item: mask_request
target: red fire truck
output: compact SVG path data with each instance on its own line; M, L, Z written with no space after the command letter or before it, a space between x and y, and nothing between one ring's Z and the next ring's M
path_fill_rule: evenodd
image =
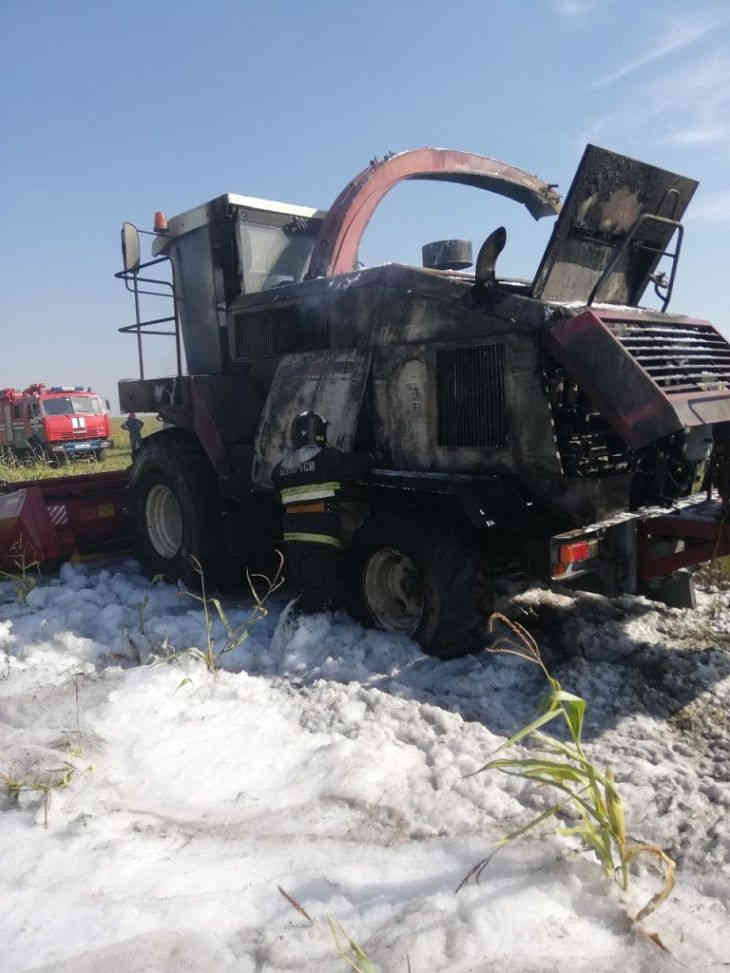
M108 404L90 388L79 386L50 386L38 382L21 391L9 388L0 390L0 451L18 455L34 455L40 458L57 459L93 455L100 460L110 444L110 421Z

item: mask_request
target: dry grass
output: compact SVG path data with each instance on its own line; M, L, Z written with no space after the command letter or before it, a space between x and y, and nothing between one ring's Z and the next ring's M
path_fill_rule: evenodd
M351 938L339 921L327 915L326 921L337 952L340 957L354 973L379 973L380 968L371 961L360 945ZM319 924L298 901L279 885L277 889L292 907L313 925ZM408 968L410 972L410 959L407 957Z
M722 590L727 591L730 587L730 556L724 556L703 564L698 570L696 574L696 579L702 584L706 586L714 586Z
M199 579L200 593L188 590L181 593L201 602L204 618L206 641L206 651L198 653L205 662L209 671L214 672L218 669L221 656L238 648L248 637L250 626L268 614L267 601L286 581L283 573L284 556L277 550L277 566L271 578L259 573L251 574L247 567L245 573L249 589L255 603L244 623L236 628L232 626L218 598L207 595L204 570L199 560L191 555L190 560ZM215 649L212 632L214 616L213 609L223 625L226 635L226 639L222 647Z

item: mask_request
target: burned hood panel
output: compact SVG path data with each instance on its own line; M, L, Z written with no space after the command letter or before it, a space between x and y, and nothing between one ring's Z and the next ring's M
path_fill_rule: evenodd
M657 313L587 309L573 317L558 319L546 330L545 347L580 386L604 418L630 447L638 449L684 428L730 420L730 343L708 322L685 318L673 318Z
M698 184L693 180L588 144L533 282L532 296L548 301L578 301L587 302L601 275L615 256L638 219L646 213L679 222ZM596 295L596 300L633 306L638 304L649 280L676 230L672 224L647 220L642 222L632 240Z

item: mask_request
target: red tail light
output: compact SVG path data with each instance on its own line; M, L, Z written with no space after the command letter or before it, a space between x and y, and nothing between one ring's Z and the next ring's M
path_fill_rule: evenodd
M552 572L554 576L562 574L567 572L571 565L594 558L599 554L600 539L591 539L589 540L583 540L561 545L558 550L558 563L553 565Z

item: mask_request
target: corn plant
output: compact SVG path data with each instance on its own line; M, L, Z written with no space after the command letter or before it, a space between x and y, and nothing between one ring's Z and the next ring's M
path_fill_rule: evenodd
M504 836L488 856L479 861L462 880L457 891L472 879L478 881L495 852L551 817L569 815L574 823L558 828L560 834L578 837L584 846L594 852L606 874L616 879L623 890L628 888L630 863L642 854L649 854L662 865L664 886L639 912L634 921L645 918L667 898L674 886L675 863L656 845L631 838L626 834L623 804L610 768L601 773L586 755L582 739L586 702L580 697L565 691L547 670L536 642L521 625L497 613L490 618L489 627L492 633L499 622L508 628L511 635L499 635L488 651L515 655L538 666L548 682L549 692L544 712L500 746L489 761L470 776L493 770L555 789L563 795L555 804L523 826ZM494 757L500 752L529 738L535 742L537 755L528 757ZM541 728L554 720L562 721L567 728L569 743L543 732Z
M200 594L186 590L182 593L193 598L201 603L204 617L206 644L205 652L200 654L210 672L217 670L221 656L236 649L247 639L251 625L260 620L268 614L267 601L284 583L283 567L284 563L283 555L277 550L277 563L275 571L271 578L259 573L250 573L246 567L246 575L248 586L254 600L254 606L242 625L233 628L218 598L208 596L206 589L205 575L200 561L194 556L189 557L194 569L200 579ZM226 639L221 648L215 649L212 631L215 615L214 610L225 629Z
M369 958L360 945L353 940L337 920L327 915L327 922L337 953L354 973L380 973L380 968L373 963ZM295 910L305 917L311 924L316 925L317 923L300 903L280 886L277 886L279 892ZM410 973L410 959L408 959L408 969Z
M328 924L339 956L345 961L354 973L378 973L378 969L363 950L345 931L340 923L331 917L327 917Z
M8 550L13 567L11 571L0 570L0 577L11 581L15 589L17 601L22 605L26 604L28 594L37 586L39 575L39 561L30 560L23 541L19 539Z
M24 779L17 777L12 772L0 772L0 780L9 800L16 803L19 799L21 792L29 791L41 793L44 810L44 828L48 828L48 816L51 791L67 787L75 770L72 764L65 762L62 767L46 771L43 776L32 779Z

